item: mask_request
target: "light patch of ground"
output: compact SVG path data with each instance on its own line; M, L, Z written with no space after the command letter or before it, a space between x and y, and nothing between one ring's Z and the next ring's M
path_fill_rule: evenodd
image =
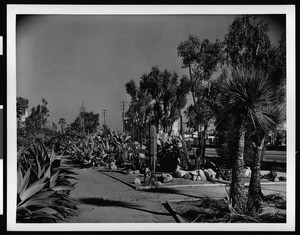
M202 186L174 188L168 188L148 191L135 189L125 184L102 173L100 169L76 169L78 182L75 188L70 195L79 201L77 216L69 217L68 223L176 223L176 221L168 209L164 206L167 200L185 200L196 199L200 197L207 196L217 198L227 195L226 186ZM285 196L286 192L286 184L273 184L269 185L262 185L263 194L276 193L280 193Z

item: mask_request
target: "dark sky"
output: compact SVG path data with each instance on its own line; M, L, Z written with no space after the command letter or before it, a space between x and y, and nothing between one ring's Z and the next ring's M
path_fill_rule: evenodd
M49 122L57 123L60 117L65 117L68 123L75 121L79 108L83 102L88 111L100 113L100 122L103 123L102 110L107 109L106 121L111 128L121 130L121 101L126 101L129 105L130 99L125 90L125 85L131 78L138 82L143 73L148 73L152 66L159 66L159 68L177 72L180 76L188 72L181 68L181 59L177 57L177 47L179 43L187 39L190 34L197 35L202 39L208 38L213 41L217 39L223 40L226 33L235 16L227 15L219 15L144 16L74 15L17 16L17 95L29 99L29 108L40 104L43 97L47 100L50 113ZM282 28L282 20L275 18L270 21L270 36L273 43L278 42Z

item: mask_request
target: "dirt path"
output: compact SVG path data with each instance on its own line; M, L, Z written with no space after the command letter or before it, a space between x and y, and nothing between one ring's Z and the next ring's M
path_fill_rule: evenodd
M76 177L79 179L75 189L71 192L71 196L77 199L80 203L78 206L79 210L76 216L72 217L67 221L70 223L176 223L176 221L164 205L167 200L178 200L195 199L200 196L210 196L215 197L224 196L226 192L224 187L191 187L176 189L164 189L158 192L147 192L134 189L115 179L103 174L98 169L80 169L76 171L80 174Z
M227 194L225 186L210 186L187 187L177 188L166 188L157 190L147 191L138 190L128 186L120 181L102 173L103 169L76 169L78 182L75 188L70 195L79 201L78 210L77 214L73 217L69 218L68 223L176 223L175 219L166 206L166 201L175 200L190 200L205 196L214 197L223 197ZM286 184L271 184L269 185L262 185L263 194L275 193L279 193L286 197Z

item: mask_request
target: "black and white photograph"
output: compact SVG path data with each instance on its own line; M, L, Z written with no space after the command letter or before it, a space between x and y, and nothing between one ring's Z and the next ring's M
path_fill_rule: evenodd
M4 131L3 122L3 105L0 105L0 215L3 215L3 151L3 136L4 138L3 129Z
M7 5L7 123L10 134L7 138L7 231L49 231L53 230L116 231L151 231L156 230L225 231L232 230L255 231L293 231L295 227L295 7L290 5L252 5L246 6L230 5L91 5Z

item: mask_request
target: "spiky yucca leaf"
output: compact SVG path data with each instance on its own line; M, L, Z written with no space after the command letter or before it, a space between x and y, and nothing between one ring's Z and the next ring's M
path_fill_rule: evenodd
M273 113L267 108L274 104L277 98L275 86L273 84L263 72L259 71L254 68L250 69L246 69L241 67L226 69L221 77L222 78L218 86L222 94L223 102L226 103L224 113L223 111L221 120L229 115L233 115L239 118L243 117L246 118L247 124L252 126L255 130L260 129L264 130L266 132L271 129L276 125Z

